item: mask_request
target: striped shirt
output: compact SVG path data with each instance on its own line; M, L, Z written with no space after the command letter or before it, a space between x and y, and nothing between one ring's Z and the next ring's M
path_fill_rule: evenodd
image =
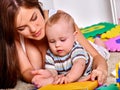
M86 67L85 71L83 75L87 75L91 72L92 62L93 61L92 58L85 50L78 42L75 42L71 51L66 55L62 57L57 56L53 55L51 51L49 49L46 54L45 68L49 69L53 69L57 70L58 74L67 74L67 72L71 69L74 62L75 61L79 59L83 59L86 60Z

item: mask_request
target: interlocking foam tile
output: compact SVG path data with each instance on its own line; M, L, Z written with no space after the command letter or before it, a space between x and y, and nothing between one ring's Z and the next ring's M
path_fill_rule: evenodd
M109 31L108 31L105 33L101 34L101 38L103 39L107 39L116 37L116 36L120 35L120 25L116 25L116 26Z
M110 30L116 26L117 25L115 25L112 23L104 22L100 22L102 23L95 24L84 28L80 29L82 33L83 33L86 38L93 37L94 37L99 34L103 34L105 32Z
M108 50L111 51L120 51L120 36L119 36L109 39L106 41L105 42L106 45Z
M119 89L116 84L111 84L108 86L102 86L96 89L97 90L119 90Z
M67 84L53 85L48 85L38 89L39 90L93 90L98 87L98 82L96 81L86 81L84 82L76 82Z
M89 41L94 42L94 38L93 37L89 37L88 39Z

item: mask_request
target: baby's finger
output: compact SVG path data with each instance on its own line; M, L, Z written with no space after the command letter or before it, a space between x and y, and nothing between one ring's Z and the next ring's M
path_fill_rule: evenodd
M65 78L63 77L61 78L60 79L60 83L58 84L63 84L65 82Z
M59 78L57 79L52 83L55 84L59 84L60 83L60 79Z
M91 80L91 75L90 75L83 77L78 80L80 82Z

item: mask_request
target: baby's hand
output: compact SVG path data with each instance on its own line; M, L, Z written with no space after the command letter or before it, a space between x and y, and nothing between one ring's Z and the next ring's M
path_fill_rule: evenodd
M64 84L70 83L70 82L69 79L70 81L69 77L65 76L64 76L63 80L62 80Z
M52 84L63 84L64 79L64 75L63 74L61 75L57 75L54 80L54 83Z
M65 84L70 83L70 81L69 77L63 75L59 75L57 76L56 77L54 83L55 84Z

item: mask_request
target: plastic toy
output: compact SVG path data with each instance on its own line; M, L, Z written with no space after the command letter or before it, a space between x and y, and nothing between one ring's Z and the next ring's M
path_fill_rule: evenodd
M83 33L86 38L93 37L94 37L98 34L103 34L105 32L110 30L116 26L117 25L111 24L113 23L102 22L101 23L95 24L84 28L80 29L82 33Z
M117 36L117 37L106 40L105 43L106 46L109 51L120 51L120 36Z
M116 82L118 87L120 88L120 62L116 64Z
M86 81L84 82L76 82L67 84L55 85L48 85L38 89L39 90L93 90L98 87L98 82L96 81Z
M108 86L102 86L94 90L119 90L119 89L116 84L111 84Z

